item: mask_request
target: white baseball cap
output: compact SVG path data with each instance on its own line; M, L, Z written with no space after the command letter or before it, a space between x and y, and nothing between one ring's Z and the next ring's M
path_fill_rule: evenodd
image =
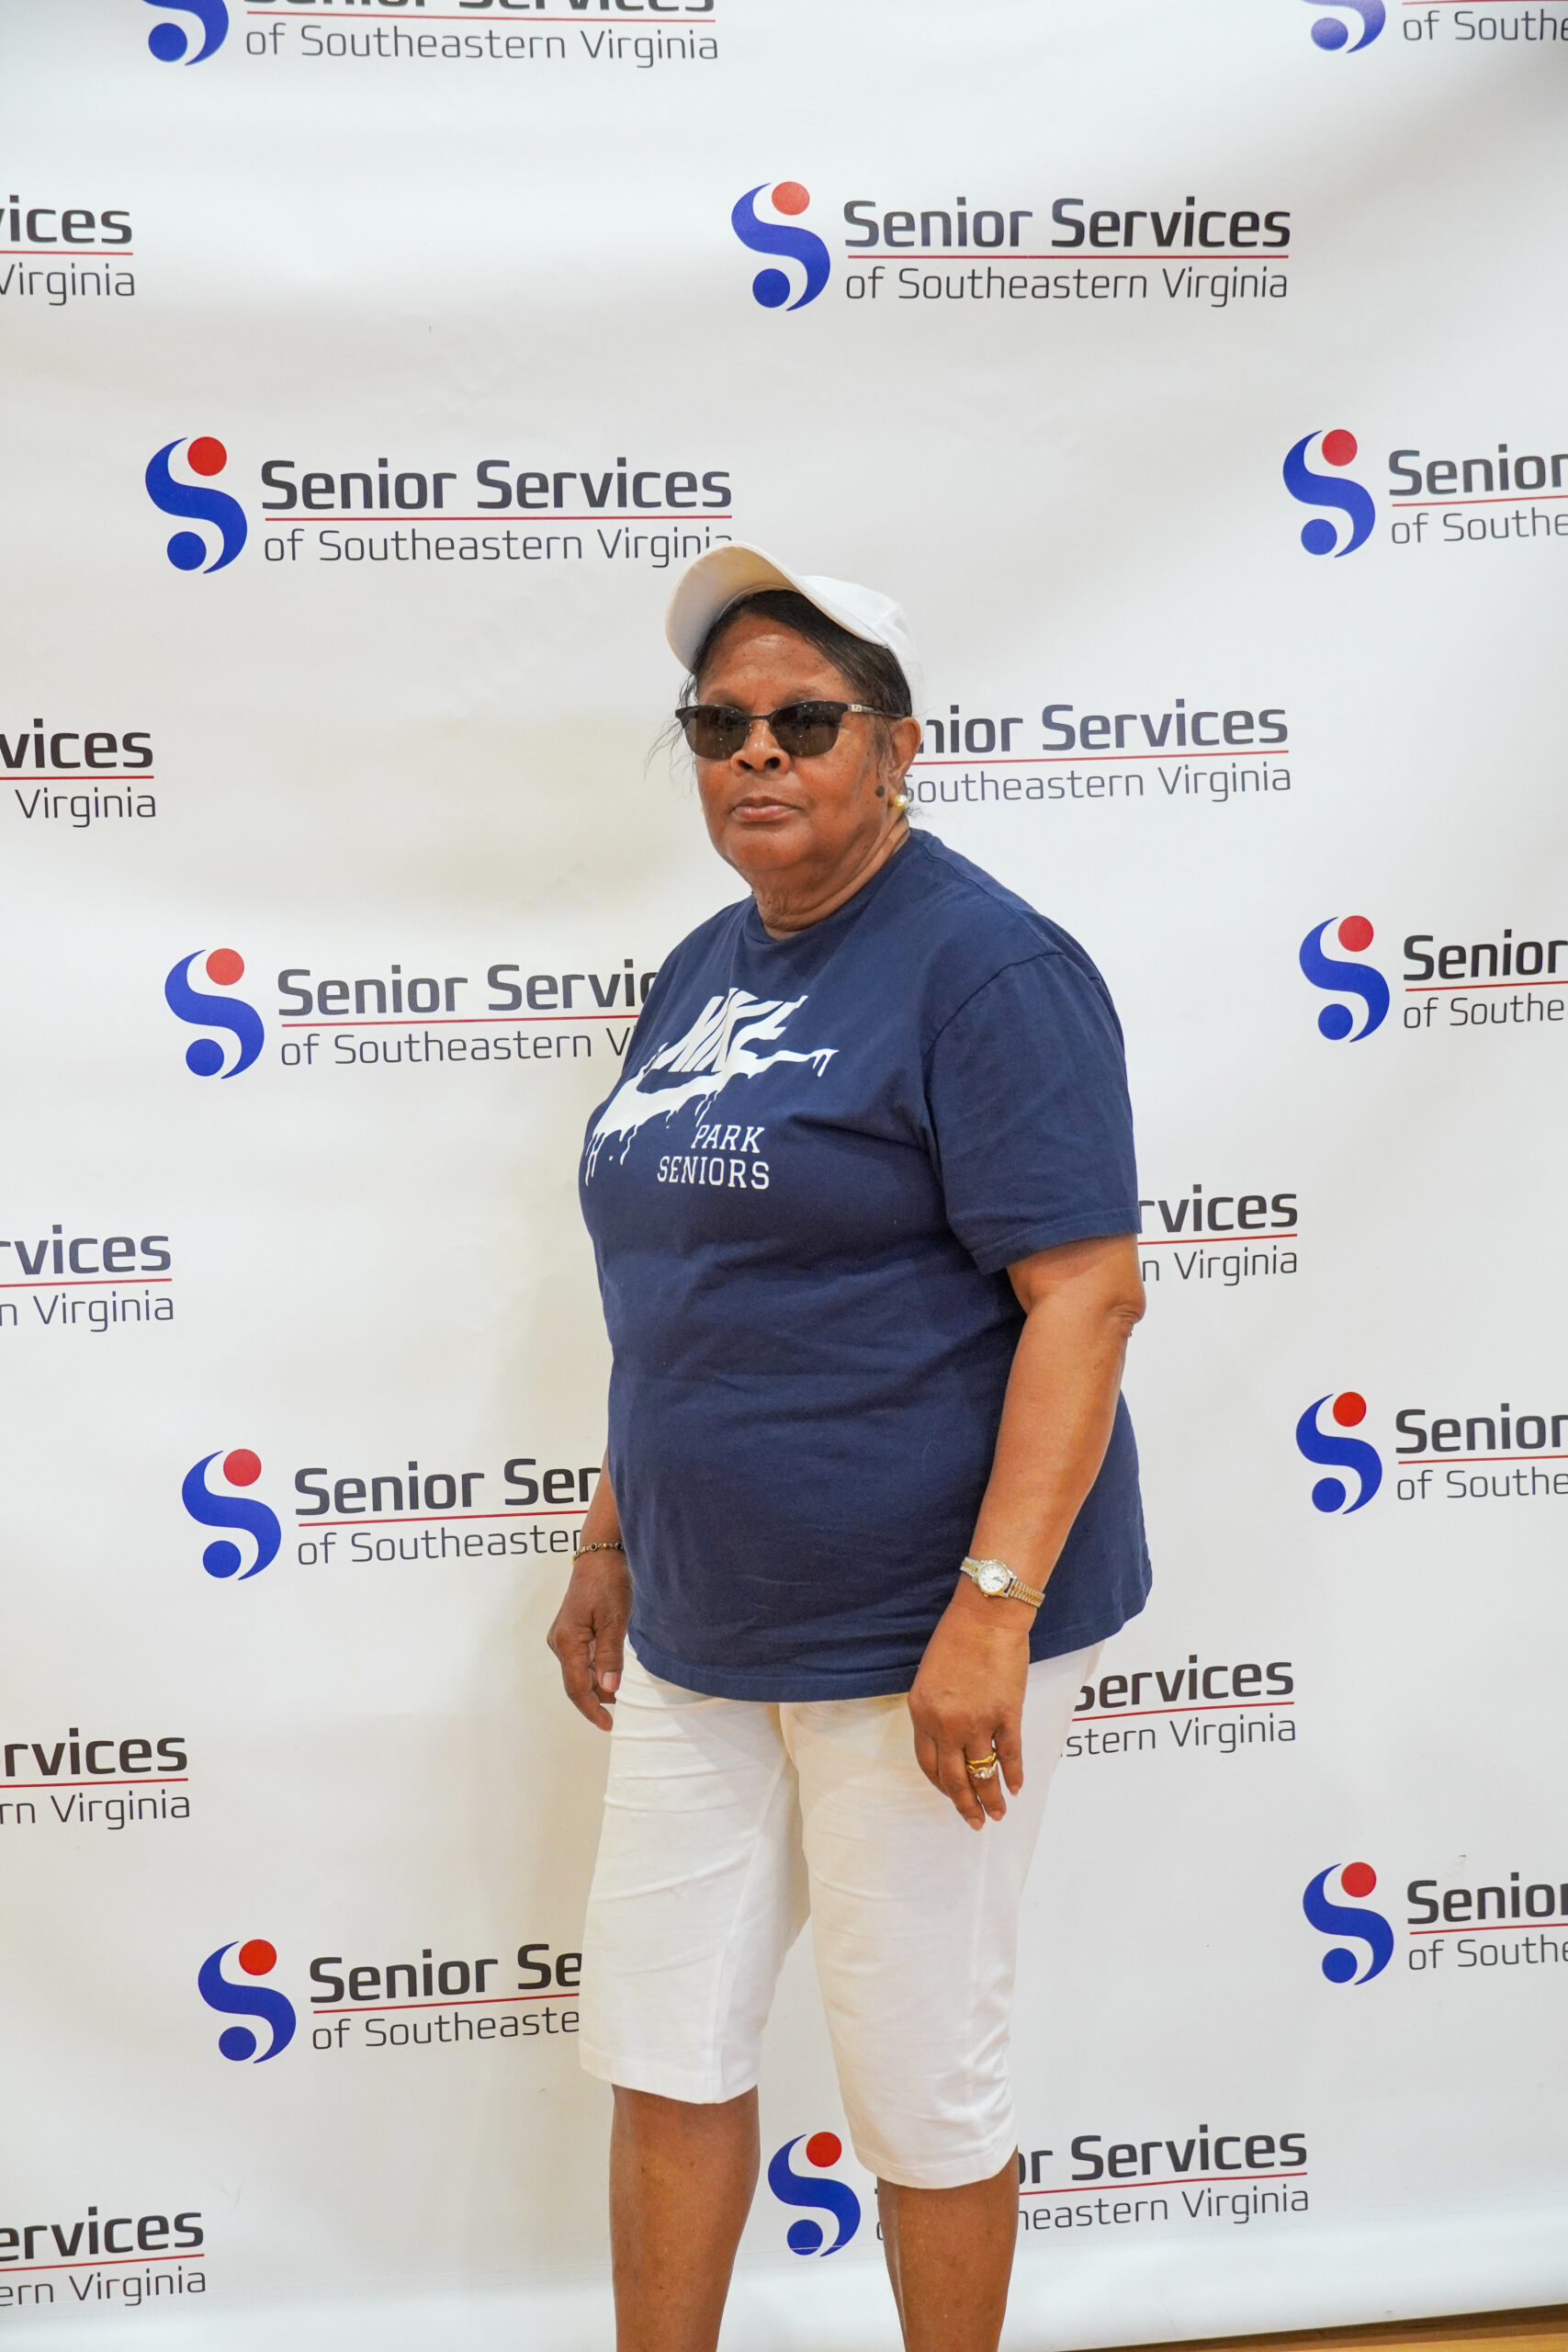
M694 560L679 580L667 610L665 627L668 642L689 673L715 620L739 598L764 589L794 590L852 635L893 652L908 684L913 712L919 717L925 695L921 665L901 606L891 598L867 586L826 576L795 573L756 547L729 543L714 547Z

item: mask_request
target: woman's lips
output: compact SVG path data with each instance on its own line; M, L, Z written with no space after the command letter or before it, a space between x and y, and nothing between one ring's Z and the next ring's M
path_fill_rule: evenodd
M731 805L730 818L751 821L766 821L800 813L795 806L772 796L748 796Z

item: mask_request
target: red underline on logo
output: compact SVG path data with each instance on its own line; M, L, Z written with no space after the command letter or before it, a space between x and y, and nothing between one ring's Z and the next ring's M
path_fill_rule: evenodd
M1197 1233L1150 1238L1140 1235L1134 1237L1138 1248L1167 1246L1217 1246L1235 1239L1254 1243L1299 1238L1297 1229L1276 1229L1247 1230L1236 1228L1225 1233Z
M1299 2167L1290 2171L1277 2171L1251 2174L1224 2172L1203 2176L1182 2175L1158 2179L1101 2179L1070 2184L1060 2188L1020 2189L1019 2196L1077 2195L1091 2190L1101 2193L1112 2190L1139 2190L1150 2188L1222 2183L1243 2180L1296 2179L1306 2177L1306 2167Z
M1447 1926L1439 1928L1418 1928L1408 1930L1413 1935L1438 1935L1476 1932L1483 1928L1486 1931L1527 1930L1540 1930L1553 1924L1562 1931L1568 1924L1562 1917L1553 1915L1550 1919L1475 1921L1463 1926Z
M47 2264L26 2264L15 2267L20 2271L52 2270L79 2267L100 2267L109 2264L133 2262L148 2264L173 2261L185 2261L204 2258L204 2250L171 2249L136 2254L93 2256L83 2260Z
M22 775L40 781L79 781L94 783L115 780L150 782L156 780L152 771L133 771L75 770L55 771L39 770L27 771L17 769L6 772L12 777Z
M134 257L134 248L124 247L104 250L63 246L54 247L0 248L0 257L27 257L48 260L66 255L71 259Z
M1528 977L1482 982L1475 980L1437 983L1405 984L1404 993L1438 992L1446 989L1473 991L1484 989L1542 986L1568 987L1568 976L1553 976L1539 978Z
M1280 1708L1293 1706L1293 1700L1260 1697L1255 1700L1223 1702L1195 1702L1187 1706L1115 1710L1098 1715L1074 1715L1073 1723L1117 1720L1123 1720L1134 1715L1158 1715L1236 1709Z
M1011 760L1036 764L1070 764L1086 759L1164 760L1174 756L1176 751L1219 752L1224 753L1261 753L1270 756L1287 753L1289 746L1185 745L1148 752L1109 752L1102 753L1076 753L1055 755L1006 752L971 753L963 758L948 757L915 759L910 764L917 767L940 764L967 764L980 760Z
M314 2017L328 2015L392 2009L406 2009L520 2004L525 2001L571 1998L579 1997L577 1988L564 1994L560 1987L548 1992L525 1996L492 1996L422 2001L344 2004L311 2008L310 2015Z
M29 1782L0 1781L0 1793L16 1789L48 1789L64 1787L107 1788L123 1786L132 1788L164 1786L187 1781L188 1774L169 1775L165 1774L124 1780L41 1781Z
M572 1022L636 1019L637 1008L626 1008L620 1012L542 1013L516 1013L479 1016L444 1016L412 1013L403 1016L366 1018L348 1016L279 1021L280 1028L355 1028L364 1026L457 1025L482 1025L490 1023L539 1023L557 1020Z
M1511 493L1469 498L1437 498L1418 499L1390 492L1390 503L1408 507L1464 505L1492 503L1517 503L1520 501L1562 499L1568 496L1568 492L1518 491Z
M486 20L498 28L503 24L508 30L520 30L529 25L547 24L581 25L590 20L583 14L566 17L537 15L509 17ZM401 29L408 29L411 26L436 21L460 23L474 26L477 18L472 15L422 11L418 16L397 20ZM694 29L699 19L705 28L716 23L716 18L705 12L698 12L682 18L686 26ZM276 6L247 6L246 14L273 17L276 21L303 21L278 17ZM341 0L345 11L353 8L355 0ZM387 21L379 14L367 9L376 21ZM654 29L667 28L660 25Z
M492 1512L463 1512L391 1515L380 1518L355 1517L337 1520L308 1519L296 1522L301 1532L313 1528L379 1525L411 1525L434 1521L522 1519L544 1516L580 1516L587 1508L586 1503L535 1510L522 1508Z
M423 510L376 512L365 510L338 512L262 509L264 522L280 524L291 511L299 521L319 522L351 520L360 524L394 523L434 526L456 523L543 523L620 521L689 522L735 519L733 514L708 510L664 513L643 510L599 510L588 514L560 514L555 510L491 509L481 514L450 514Z
M0 1283L0 1289L21 1288L59 1288L90 1286L144 1287L171 1281L172 1275L140 1276L130 1273L125 1275L85 1278L60 1277L49 1281Z
M1436 1455L1420 1466L1434 1467L1439 1464L1466 1464L1517 1462L1522 1464L1542 1461L1568 1460L1568 1453L1535 1453L1468 1457L1447 1454ZM1421 1457L1396 1453L1393 1459L1403 1468L1414 1467Z
M1028 254L996 248L976 248L959 251L855 247L846 245L845 252L850 258L903 259L913 260L936 259L984 262L989 266L1012 262L1095 262L1108 265L1114 262L1183 259L1281 261L1291 258L1288 251L1228 251L1213 248L1167 249L1156 253L1141 253L1123 250L1075 247L1041 254Z

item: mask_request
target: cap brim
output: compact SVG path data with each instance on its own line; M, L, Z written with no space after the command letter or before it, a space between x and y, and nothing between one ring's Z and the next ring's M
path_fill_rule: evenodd
M718 616L739 597L766 589L792 589L817 602L795 576L757 547L730 543L714 547L694 560L676 585L666 612L665 634L674 654L689 673L708 633Z
M891 598L855 583L816 574L796 574L755 545L727 544L710 548L692 563L674 588L666 614L666 639L683 667L691 673L716 620L739 598L764 589L793 590L852 636L890 651L902 669L914 709L920 708L924 693L922 669L901 609Z

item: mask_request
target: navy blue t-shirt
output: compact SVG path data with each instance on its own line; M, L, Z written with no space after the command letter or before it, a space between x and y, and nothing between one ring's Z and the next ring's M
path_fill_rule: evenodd
M709 919L674 950L660 971L627 1049L625 1079L590 1122L580 1181L613 1351L608 1458L635 1593L629 1637L654 1675L708 1695L776 1701L884 1695L908 1690L973 1537L1022 1316L1004 1269L1040 1249L1137 1230L1137 1193L1121 1033L1105 984L1076 941L933 837L918 832L837 913L785 940L770 939L750 898ZM1150 1582L1131 1420L1121 1401L1104 1464L1066 1542L1032 1632L1031 1657L1058 1656L1109 1636L1143 1606Z

